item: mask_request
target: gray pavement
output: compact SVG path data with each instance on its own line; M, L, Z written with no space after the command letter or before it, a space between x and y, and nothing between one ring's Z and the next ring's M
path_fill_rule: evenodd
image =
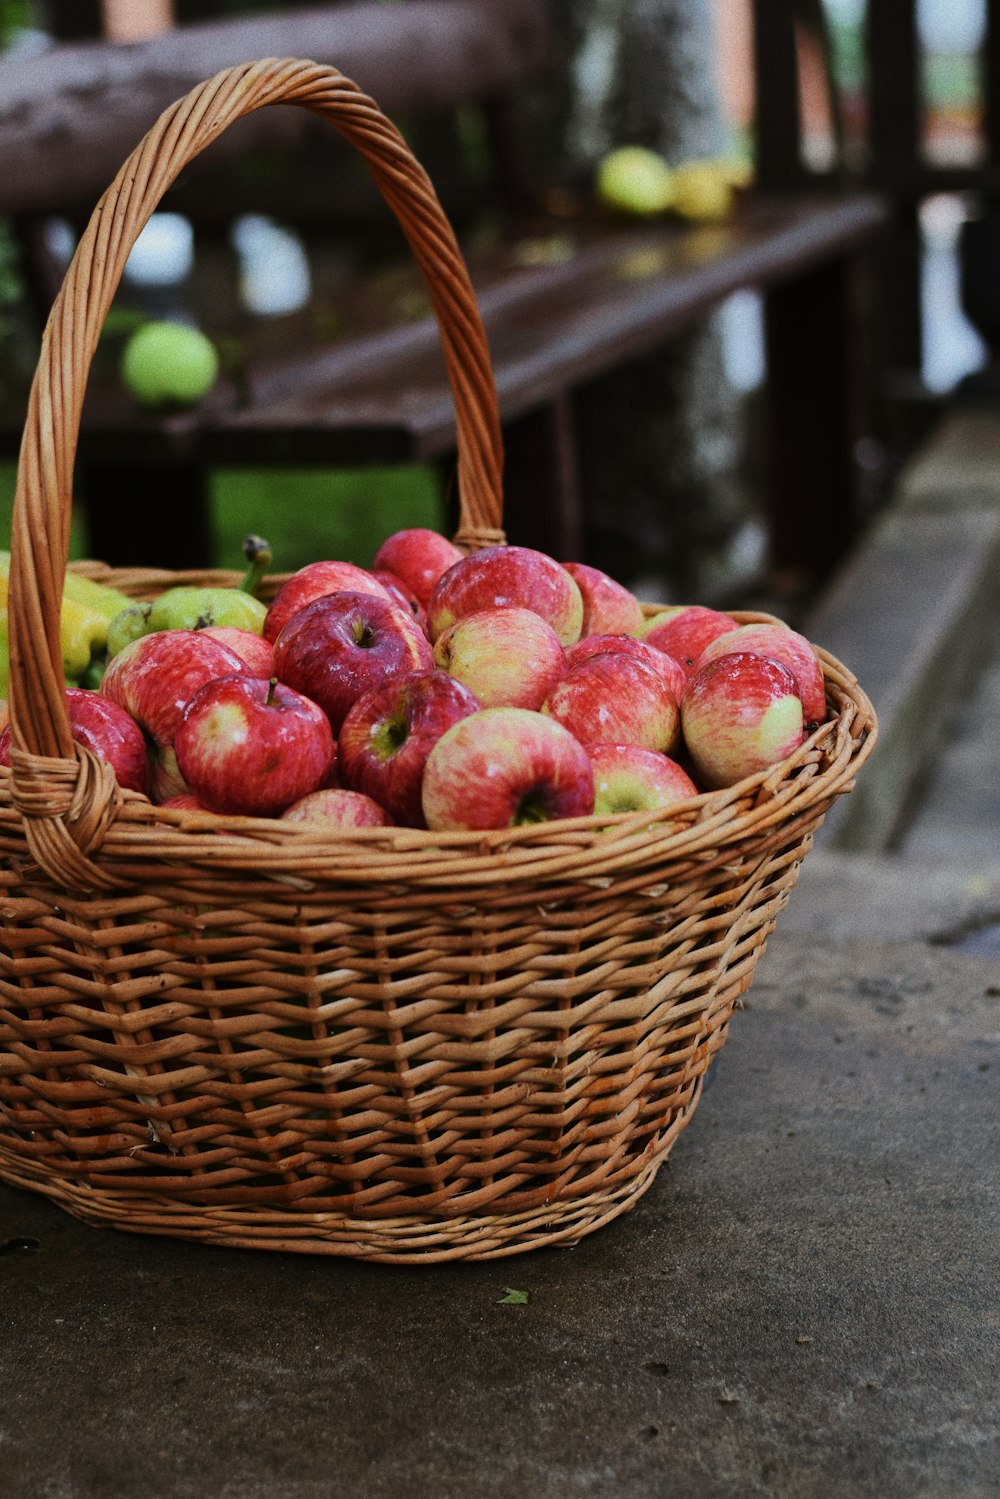
M813 853L692 1121L652 1188L631 1213L569 1250L542 1251L494 1263L398 1269L333 1260L221 1250L85 1227L40 1197L0 1186L0 1470L8 1499L320 1499L431 1499L593 1496L603 1499L983 1499L1000 1493L1000 1316L996 1293L1000 1135L1000 964L942 944L933 910L914 901L894 941L900 891L884 880L883 860L853 860L856 924L847 917L835 854ZM960 877L951 892L952 935L964 933L989 910L990 893ZM528 1292L526 1304L503 1304L506 1288Z

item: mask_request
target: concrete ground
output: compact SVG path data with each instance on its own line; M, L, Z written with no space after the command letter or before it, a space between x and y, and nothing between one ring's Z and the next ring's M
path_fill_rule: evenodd
M912 631L892 617L900 689L869 592L864 615L846 585L815 636L883 690L888 763L859 817L840 821L810 856L693 1118L651 1189L631 1212L570 1250L541 1251L492 1263L414 1269L216 1249L85 1227L39 1196L0 1186L0 1466L2 1499L569 1499L996 1499L1000 1494L1000 1307L998 1296L1000 1085L1000 651L989 568L975 562L993 522L980 519L961 530L950 557L968 587L927 595ZM931 689L956 632L974 633L942 702ZM923 544L893 516L881 561L891 569ZM880 576L867 557L853 571L869 590ZM885 586L897 610L907 607L907 590Z

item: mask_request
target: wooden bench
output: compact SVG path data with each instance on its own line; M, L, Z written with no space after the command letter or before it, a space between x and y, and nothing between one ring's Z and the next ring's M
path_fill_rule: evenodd
M829 571L848 548L858 526L852 446L856 435L854 273L888 214L876 194L796 193L748 197L730 223L697 228L666 222L637 228L584 212L574 218L518 218L507 201L508 230L488 249L470 245L468 256L492 349L507 455L506 522L510 537L566 557L586 555L587 541L575 474L574 395L586 382L661 348L739 289L756 289L766 296L771 430L770 520L773 561L817 577ZM308 315L286 320L283 355L275 353L274 327L243 337L241 380L222 382L207 402L185 414L154 418L136 412L112 377L94 369L81 436L78 471L89 508L90 551L113 562L154 555L148 515L172 516L171 530L157 529L156 559L171 567L205 561L204 476L213 465L327 465L451 459L455 425L435 325L423 307L416 269L408 264L354 281L329 303L338 336L324 340ZM545 4L522 0L496 7L476 0L415 0L404 6L352 5L322 14L291 13L254 23L253 49L332 60L375 96L389 113L485 100L498 124L502 99L545 65ZM131 140L111 165L106 125L112 101L124 88L148 115L212 71L247 54L250 22L186 28L123 51L98 45L60 48L47 67L66 106L81 173L67 172L42 125L51 115L37 94L36 64L0 64L0 119L0 149L21 161L0 189L0 205L27 220L56 201L77 206L106 182L141 129L130 119ZM282 110L280 122L252 120L257 140L301 131L300 112ZM0 413L0 442L9 452L19 430L16 411ZM191 173L191 200L211 219L212 197ZM185 212L183 186L164 205ZM21 93L3 85L13 67ZM323 205L332 195L323 186L311 198Z

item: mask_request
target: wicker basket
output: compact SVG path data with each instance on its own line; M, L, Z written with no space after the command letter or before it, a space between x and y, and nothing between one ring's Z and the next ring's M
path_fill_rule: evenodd
M545 1244L569 1244L623 1212L643 1193L697 1104L702 1080L831 799L848 789L876 734L873 710L851 674L824 654L830 719L778 768L660 813L582 819L483 835L372 828L337 835L263 820L166 811L127 791L69 736L58 637L58 606L67 554L72 469L87 369L130 246L178 171L236 118L268 103L296 102L326 117L360 151L401 223L433 297L456 403L463 545L501 540L500 429L485 337L461 255L425 175L377 107L331 67L274 59L224 71L169 109L125 165L95 211L50 318L27 417L14 522L10 623L14 770L0 774L3 942L0 958L0 1175L93 1223L214 1243L403 1261L503 1256ZM91 572L145 597L182 579L235 581L231 575L101 569Z

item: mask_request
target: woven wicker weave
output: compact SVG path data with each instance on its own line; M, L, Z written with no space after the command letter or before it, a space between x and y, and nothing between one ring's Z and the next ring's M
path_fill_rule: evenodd
M103 766L71 741L62 684L57 615L68 544L72 465L88 365L131 245L170 182L232 120L267 103L297 102L327 117L364 156L404 229L434 299L457 409L463 545L501 540L500 433L485 338L461 256L426 177L377 107L331 67L273 59L223 72L168 110L123 168L94 214L49 321L26 424L14 525L11 600L13 771L0 773L3 945L0 954L0 1175L97 1224L228 1244L403 1261L502 1256L547 1243L570 1243L622 1212L644 1191L697 1103L702 1080L827 808L850 784L875 739L874 713L850 672L824 655L830 717L790 760L731 789L698 797L664 813L582 819L482 835L371 828L337 835L269 821L167 811L120 789ZM89 570L143 597L183 579L236 581L231 575L101 569Z

